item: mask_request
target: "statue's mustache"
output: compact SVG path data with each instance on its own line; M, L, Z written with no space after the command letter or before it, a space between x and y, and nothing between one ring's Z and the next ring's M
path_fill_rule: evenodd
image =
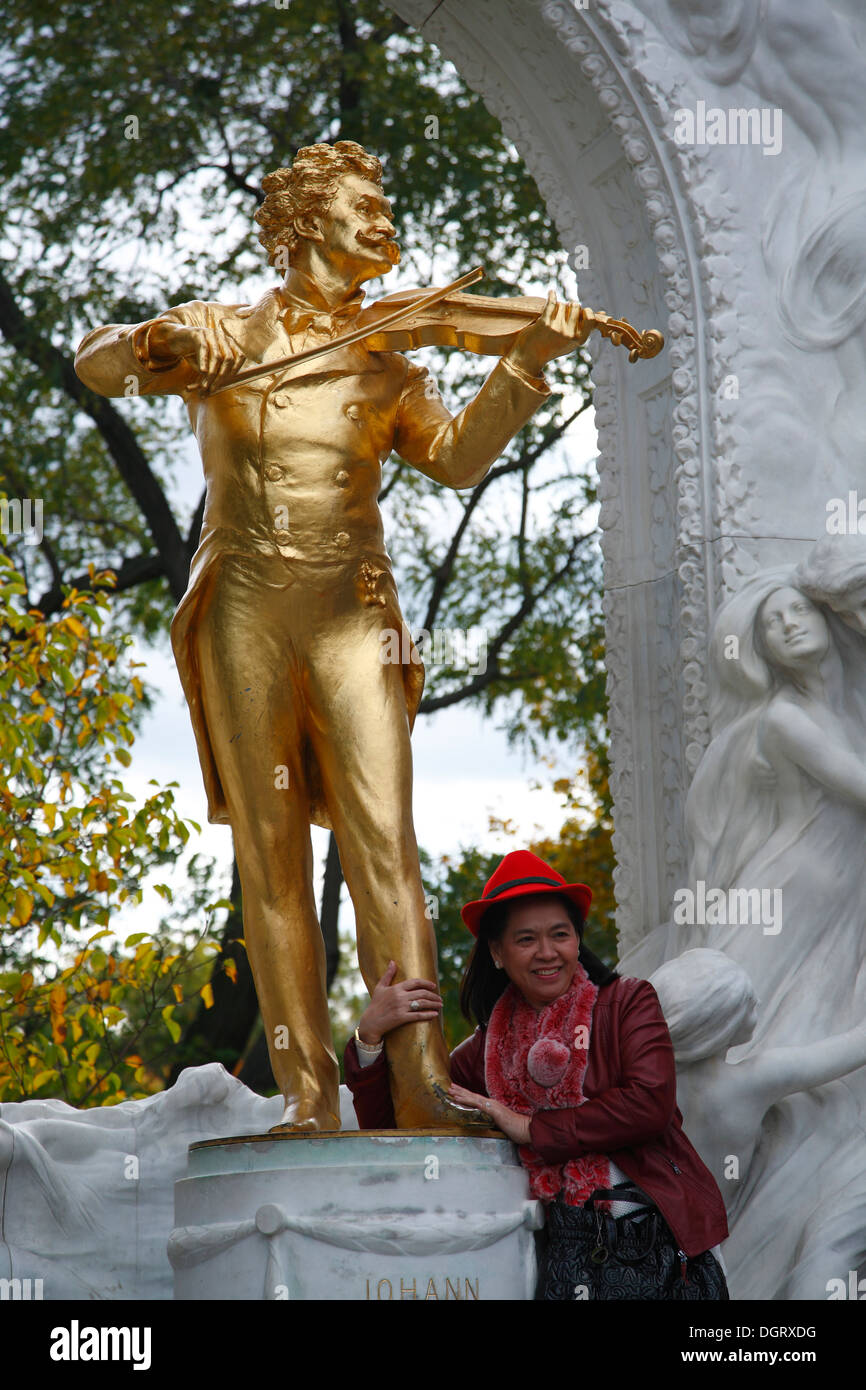
M356 240L363 245L380 247L395 266L399 262L401 253L396 238L393 234L385 232L373 232L367 233L359 231L356 235Z

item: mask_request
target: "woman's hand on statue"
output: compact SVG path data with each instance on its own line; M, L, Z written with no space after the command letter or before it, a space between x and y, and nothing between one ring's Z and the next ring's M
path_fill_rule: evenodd
M199 390L205 394L228 381L239 371L246 359L240 348L227 336L219 322L207 327L194 327L159 320L151 329L149 343L151 351L158 356L188 358L197 368L201 376Z
M449 1089L449 1096L458 1105L479 1110L490 1117L494 1125L515 1143L523 1145L530 1143L530 1117L513 1111L503 1104L485 1096L471 1092L453 1082Z
M547 362L558 357L568 355L585 342L592 328L586 324L584 311L579 303L558 301L554 292L550 290L543 313L519 334L506 355L509 362L532 376L539 376Z
M393 984L397 969L396 963L392 960L372 992L371 1001L358 1024L358 1034L362 1042L375 1045L394 1029L407 1024L434 1020L439 1017L443 1004L435 982L415 978Z

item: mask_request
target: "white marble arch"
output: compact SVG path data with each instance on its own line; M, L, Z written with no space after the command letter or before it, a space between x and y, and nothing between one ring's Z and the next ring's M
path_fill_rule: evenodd
M866 432L857 397L866 357L866 223L863 54L864 20L857 0L443 0L392 0L392 7L439 47L502 123L532 172L567 249L587 245L590 269L578 271L581 300L643 326L661 326L668 343L659 359L634 367L596 337L591 342L599 443L620 946L623 955L651 925L667 918L674 889L685 881L684 796L710 734L706 666L710 623L721 601L758 567L799 559L824 528L826 501L857 485ZM680 145L675 112L711 107L781 111L782 148L773 156L756 144Z

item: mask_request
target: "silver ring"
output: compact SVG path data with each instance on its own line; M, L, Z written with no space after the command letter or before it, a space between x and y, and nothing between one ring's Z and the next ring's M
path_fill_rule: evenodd
M411 1011L415 1012L419 1011L421 1007L421 1002L417 1000L412 1000L409 1006L410 1010Z

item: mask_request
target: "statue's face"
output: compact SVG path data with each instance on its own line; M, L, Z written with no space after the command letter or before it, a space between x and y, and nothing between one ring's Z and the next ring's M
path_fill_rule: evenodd
M400 252L396 241L390 202L375 183L358 174L348 174L342 179L338 191L321 221L329 258L356 275L362 269L362 280L383 274L399 262Z
M773 592L762 604L758 618L766 651L774 664L785 669L796 669L820 659L827 651L829 644L829 633L825 619L819 610L803 593L792 587L783 587Z
M866 584L858 589L851 591L840 598L838 608L834 607L840 619L848 626L862 635L866 635Z

